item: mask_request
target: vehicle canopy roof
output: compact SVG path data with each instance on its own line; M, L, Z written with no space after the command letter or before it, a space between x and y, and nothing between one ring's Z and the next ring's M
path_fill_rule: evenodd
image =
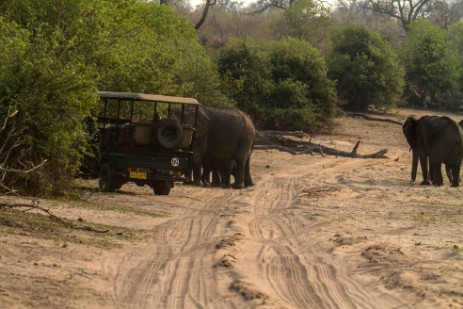
M169 103L190 104L194 105L198 105L200 103L196 99L192 98L160 95L140 93L124 92L99 91L98 91L97 94L100 98L105 99L133 100L136 101L147 101Z

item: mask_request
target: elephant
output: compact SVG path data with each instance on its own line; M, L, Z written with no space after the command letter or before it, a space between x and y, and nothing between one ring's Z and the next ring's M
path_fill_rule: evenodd
M256 135L256 130L250 117L242 111L236 108L220 108L205 106L201 105L198 110L196 125L196 131L194 137L192 166L193 172L193 184L197 185L201 185L201 171L203 164L207 165L208 158L212 158L216 162L221 162L226 165L233 160L236 164L235 173L235 180L233 187L237 189L252 186L253 182L250 173L250 159L253 148ZM231 168L229 167L228 175L230 175Z
M443 179L441 169L441 163L445 164L447 175L452 187L458 187L460 180L460 171L463 153L463 140L462 136L463 132L459 124L448 117L444 116L424 116L418 119L410 115L403 125L403 132L411 149L413 158L412 165L411 180L415 182L418 163L419 160L421 166L423 178L421 185L428 185L432 183L437 186L443 185ZM428 172L428 160L429 162L429 175Z
M231 184L230 179L232 174L236 180L236 161L232 160L225 160L225 161L218 159L206 154L205 158L203 158L202 167L203 165L202 179L203 183L214 187L231 188ZM212 175L212 183L211 180L211 173Z

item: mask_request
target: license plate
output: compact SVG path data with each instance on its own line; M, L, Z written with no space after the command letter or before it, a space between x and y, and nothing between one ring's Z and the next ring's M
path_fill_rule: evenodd
M147 179L147 173L145 172L130 172L130 178L137 179Z

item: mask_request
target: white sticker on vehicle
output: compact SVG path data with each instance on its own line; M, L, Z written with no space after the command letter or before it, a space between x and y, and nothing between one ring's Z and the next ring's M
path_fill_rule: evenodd
M171 161L171 165L175 167L179 165L180 163L180 162L179 158L172 158Z

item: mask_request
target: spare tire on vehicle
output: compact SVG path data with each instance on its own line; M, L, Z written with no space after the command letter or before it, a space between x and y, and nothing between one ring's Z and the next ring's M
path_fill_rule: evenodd
M181 125L178 120L172 119L164 119L155 122L153 134L152 138L153 142L159 146L169 149L179 147L183 140L183 129Z

